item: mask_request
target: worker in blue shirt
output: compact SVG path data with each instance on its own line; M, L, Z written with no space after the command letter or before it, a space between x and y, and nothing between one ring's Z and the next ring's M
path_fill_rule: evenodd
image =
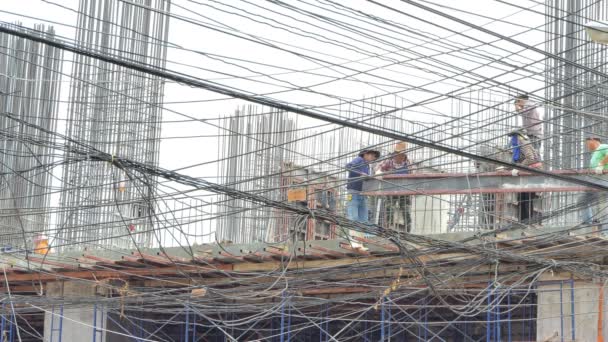
M370 169L370 164L380 157L380 152L372 149L361 150L358 156L346 165L348 171L347 194L347 216L350 220L367 223L368 221L368 209L367 200L365 196L361 194L363 187L363 182L365 178L371 176Z

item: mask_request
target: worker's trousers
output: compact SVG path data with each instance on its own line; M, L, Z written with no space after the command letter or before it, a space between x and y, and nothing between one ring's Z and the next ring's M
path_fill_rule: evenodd
M366 223L368 222L369 210L366 197L358 192L353 191L349 191L347 195L347 217L351 220Z
M356 191L349 190L347 194L347 218L353 221L356 221L364 223L368 223L369 214L369 210L366 196L362 195L360 192ZM365 235L362 233L357 231L351 230L350 235L353 236L363 237Z
M579 198L578 203L582 208L581 213L583 223L589 225L596 223L600 232L604 235L608 235L607 228L608 230L608 225L603 224L608 221L608 194L603 191L599 192L586 192Z
M533 192L523 192L518 194L519 218L519 222L529 224L535 223L540 224L539 217L538 213L534 209L534 203L538 196Z
M542 139L538 136L531 135L527 136L529 137L531 143L534 148L540 155L541 151Z

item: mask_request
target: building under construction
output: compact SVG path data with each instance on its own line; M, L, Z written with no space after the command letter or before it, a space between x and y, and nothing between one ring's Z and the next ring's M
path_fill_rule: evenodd
M0 328L3 341L601 341L608 337L608 271L607 178L605 168L591 160L608 139L608 2L604 0L482 1L474 6L441 0L368 1L360 4L330 0L270 2L253 1L75 0L68 3L41 1L39 14L19 4L0 13L0 257L2 262ZM376 150L380 158L368 162L370 173L352 175L351 160ZM352 217L353 194L366 200L365 220ZM406 156L407 172L384 171L381 165L396 165L398 155ZM530 109L540 114L533 132L525 121ZM518 158L528 158L531 145L535 151L536 163L520 163ZM515 107L524 94L528 113ZM346 189L354 180L362 182L362 190ZM531 140L519 145L513 137Z

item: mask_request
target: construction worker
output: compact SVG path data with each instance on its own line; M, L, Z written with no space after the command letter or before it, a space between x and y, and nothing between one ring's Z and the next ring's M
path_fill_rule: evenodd
M526 133L526 129L520 129L507 134L510 138L509 145L512 155L512 162L516 164L527 166L533 168L542 168L542 165L538 151L534 147L531 143ZM518 217L520 222L528 222L535 217L534 205L534 201L537 197L536 193L530 192L520 192L517 197L518 209ZM518 176L520 172L516 169L512 169L512 176Z
M582 211L583 215L583 223L590 224L605 221L604 216L608 214L607 198L605 192L586 192L580 198L578 203L586 208ZM589 167L596 175L602 175L606 169L608 171L608 144L602 144L601 139L594 137L588 137L585 142L587 149L592 153ZM599 230L603 231L603 225L600 225Z
M385 205L386 209L388 227L397 230L406 232L410 232L412 224L411 215L411 200L410 196L389 196ZM406 151L408 145L404 142L400 142L395 145L394 151L390 157L379 164L376 170L376 175L385 174L409 174L413 172L413 166L408 157Z
M536 106L530 105L529 99L528 95L523 94L517 96L515 100L515 110L521 115L522 121L522 128L526 130L528 138L536 150L540 153L543 134L543 130L542 121L540 117L540 114Z
M365 178L371 176L370 169L370 164L380 157L380 152L372 149L361 150L358 156L346 165L348 171L347 194L347 216L350 220L367 223L369 215L367 200L365 196L361 194L363 187L363 182Z

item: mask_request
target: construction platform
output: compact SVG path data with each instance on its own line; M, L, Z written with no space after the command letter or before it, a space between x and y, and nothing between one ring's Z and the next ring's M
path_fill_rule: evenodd
M253 244L193 245L191 249L177 247L154 249L101 251L97 250L67 253L61 256L32 254L21 256L4 254L0 291L7 292L9 285L11 293L43 293L45 284L59 281L80 280L98 280L116 278L138 282L145 286L161 286L178 287L182 285L193 285L192 281L176 283L175 278L181 278L185 274L196 275L197 284L202 285L220 284L229 282L238 285L234 279L228 279L230 272L267 272L305 269L309 270L335 268L356 264L380 262L388 267L389 265L406 267L412 263L403 256L397 247L386 239L354 237L350 242L345 239L305 241L294 244ZM458 240L467 239L471 245L481 244L493 246L492 248L531 255L541 255L548 260L568 260L575 257L579 260L592 259L597 261L598 255L595 248L608 249L608 239L592 235L586 236L563 236L558 238L541 235L527 237L519 230L512 233L507 233L476 239L477 233L442 234L434 237L445 240ZM420 247L408 250L428 267L441 262L480 258L470 253L454 249L446 250L434 250L430 254L428 248ZM308 294L350 293L352 289L315 289L302 292ZM152 275L162 279L149 280L145 277ZM520 272L525 265L519 265L514 269ZM383 275L389 278L393 275L389 272ZM360 292L368 292L374 289L370 288Z
M417 301L424 300L431 304L436 296L445 296L445 302L454 296L474 296L482 292L503 303L502 311L491 315L483 329L476 323L469 326L471 336L484 335L488 329L507 331L506 317L513 321L535 319L543 325L509 325L509 334L515 336L533 335L537 337L558 334L585 336L583 328L573 332L574 327L597 318L597 305L577 296L598 296L588 288L599 290L593 279L551 267L488 258L465 250L432 248L408 244L407 256L388 240L376 238L356 238L363 248L344 239L280 244L253 244L195 245L191 247L135 250L91 251L55 256L30 255L26 257L5 255L1 292L24 300L23 306L37 298L46 298L49 309L37 312L45 317L31 320L47 337L63 329L63 337L98 333L97 322L101 316L104 324L120 331L119 325L129 325L128 330L137 328L121 321L118 313L143 304L140 298L156 291L170 292L178 300L201 304L207 301L215 304L205 308L205 315L252 315L269 303L279 303L288 291L291 305L300 309L332 304L332 315L346 314L361 307L388 305L403 311L418 310ZM595 236L549 236L535 232L535 236L527 237L519 231L509 234L476 238L474 233L447 234L433 238L459 240L468 239L468 244L554 262L574 260L605 264L604 255L597 251L608 250L608 239ZM457 315L431 309L427 315L433 319L458 320ZM58 304L51 304L56 300L63 305L73 300L81 304L57 315ZM440 281L433 284L433 295L422 274L440 276ZM122 341L120 335L100 334L100 341ZM100 298L118 299L103 310ZM570 300L555 303L555 290ZM444 329L428 326L428 334L441 334ZM371 319L380 321L381 310L369 313ZM239 300L220 299L230 294L242 296ZM64 316L61 327L53 320ZM510 309L506 302L521 303ZM462 330L462 326L457 325L452 335ZM134 314L145 315L143 307ZM496 281L506 290L495 288ZM561 310L561 315L555 316L555 310ZM160 317L158 312L149 317ZM496 318L505 320L496 324ZM92 329L90 319L96 322Z

